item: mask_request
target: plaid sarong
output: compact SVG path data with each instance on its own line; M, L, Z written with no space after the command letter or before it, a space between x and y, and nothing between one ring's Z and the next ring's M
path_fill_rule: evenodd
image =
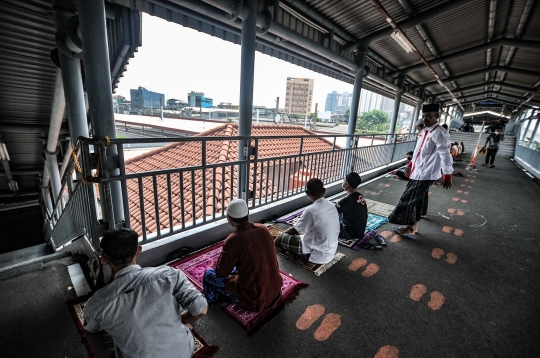
M276 246L282 248L288 252L296 254L303 254L302 249L302 241L300 235L293 235L282 233L276 237L275 242Z

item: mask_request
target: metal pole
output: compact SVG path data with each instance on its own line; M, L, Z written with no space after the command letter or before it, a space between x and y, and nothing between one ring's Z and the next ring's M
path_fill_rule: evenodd
M351 161L351 154L354 143L354 135L356 131L356 126L359 108L362 86L363 81L365 74L365 67L367 55L367 50L364 50L359 53L357 57L358 67L355 74L355 78L353 92L351 100L351 105L347 133L352 137L347 137L345 147L346 148L342 171L343 177L352 170Z
M411 122L409 130L409 134L411 134L415 132L416 131L415 126L417 119L421 109L422 101L419 101L415 108L413 115L413 117L411 120Z
M83 48L84 65L89 105L89 113L95 137L100 138L116 138L116 132L113 105L110 67L107 38L105 7L104 1L97 1L77 0L80 24L79 26ZM121 185L120 181L111 181L110 186L115 221L113 225L124 221L124 215ZM110 145L107 149L107 157L117 157L117 145ZM120 169L116 167L111 167L108 174L112 177L120 175ZM102 206L106 205L106 200L102 200ZM104 213L109 212L104 206Z
M63 117L65 109L65 99L61 73L60 69L57 68L53 102L51 112L51 118L45 153L47 170L49 175L52 193L52 199L54 205L56 201L61 190L61 182L57 158L57 145ZM46 181L45 183L46 187L48 184Z
M248 13L246 17L242 19L241 48L241 79L239 107L239 113L238 136L251 136L253 100L254 76L256 38L257 10L257 0L246 0L243 4L247 7ZM237 196L247 202L249 201L249 177L248 163L239 165L239 172L237 189ZM250 143L246 140L240 140L238 148L238 158L241 162L250 158L249 151Z
M358 55L358 67L356 71L354 84L353 93L351 101L351 107L349 117L348 127L347 134L351 135L355 134L358 112L363 80L365 72L365 66L367 54L367 51L361 51ZM353 146L351 144L352 138L347 138L346 148L350 148Z
M387 143L392 143L393 141L395 130L397 119L399 113L399 109L401 101L401 97L403 93L404 78L405 77L401 76L398 79L398 90L396 93L394 105L394 109L391 120L390 124L389 133L390 134L387 138Z

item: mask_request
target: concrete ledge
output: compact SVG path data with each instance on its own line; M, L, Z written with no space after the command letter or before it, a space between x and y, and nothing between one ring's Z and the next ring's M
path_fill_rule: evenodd
M60 252L52 254L33 259L13 265L5 267L0 270L0 280L5 280L9 279L31 272L39 270L43 267L43 264L56 260L71 256L71 252Z
M540 179L540 170L531 166L531 165L524 161L520 158L516 156L514 156L514 160L521 166L525 169L532 175L534 176L538 179Z
M198 249L205 247L224 238L234 230L228 223L225 218L211 223L170 236L166 238L143 245L143 251L136 262L142 266L156 266L164 263L168 254L173 251L186 246ZM250 211L250 220L254 222L260 222L268 219L274 216L280 216L297 209L310 204L309 198L303 193L278 201ZM361 186L365 185L370 181L375 180L392 170L404 165L406 159L403 159L360 174L363 182ZM341 180L326 185L327 192L325 196L330 197L343 191Z

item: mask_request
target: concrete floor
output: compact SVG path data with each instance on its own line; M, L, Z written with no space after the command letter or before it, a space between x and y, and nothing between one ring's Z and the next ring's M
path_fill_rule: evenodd
M454 187L446 191L440 186L432 186L428 218L421 222L416 241L388 239L388 246L382 251L354 251L339 247L348 256L319 277L286 260L279 258L281 269L310 285L276 317L252 337L218 308L212 307L207 316L194 326L209 344L221 346L215 357L374 357L383 346L394 346L401 357L540 357L540 287L540 243L538 211L540 200L540 187L507 158L497 157L496 168L471 173L464 170L467 162L455 162L455 171L467 175L462 178L454 176ZM64 262L46 265L43 270L0 283L0 352L2 357L87 357L64 300L72 295ZM359 190L368 198L391 204L396 204L407 182L386 177L364 186ZM297 320L311 305L322 305L326 312L306 330L297 329ZM332 313L339 315L341 323L327 339L321 340L323 318ZM426 286L427 292L417 301L410 298L412 286L420 284ZM370 276L365 273L368 264L376 264L380 270ZM444 303L439 307L429 300L434 291L433 297L444 297ZM388 224L378 228L379 232L390 231L396 226ZM435 259L434 254L442 251L444 255ZM362 263L364 258L367 264L353 271Z

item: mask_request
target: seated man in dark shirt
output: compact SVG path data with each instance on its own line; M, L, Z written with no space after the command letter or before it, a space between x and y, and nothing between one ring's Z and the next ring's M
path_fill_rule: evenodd
M207 270L203 278L204 294L210 304L219 303L222 299L237 301L240 307L250 311L259 312L266 309L275 307L281 300L281 293L282 281L275 252L273 239L267 227L263 225L249 222L247 203L239 198L230 202L226 209L228 223L237 229L230 234L225 241L222 252L214 269Z
M396 171L396 175L397 177L405 180L409 180L409 179L404 173L405 166ZM411 161L413 156L413 152L411 151L410 150L407 154L407 164Z
M366 202L361 193L356 190L361 183L361 178L357 173L351 172L346 176L342 185L348 195L339 201L336 206L339 214L340 226L340 238L347 240L352 240L360 238L364 238L368 217L368 211ZM360 247L370 250L383 248L381 246L372 244L367 240L359 243ZM382 237L382 236L374 235L381 245L387 245Z

